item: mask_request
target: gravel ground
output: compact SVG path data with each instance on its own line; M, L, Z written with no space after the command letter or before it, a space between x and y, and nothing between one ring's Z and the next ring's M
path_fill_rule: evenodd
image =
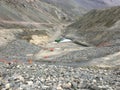
M41 59L37 60L34 61L49 63L52 62L57 65L62 64L60 65L76 66L76 65L79 66L91 66L90 62L96 59L96 58L100 58L111 54L111 55L115 53L115 52L119 52L120 50L120 46L116 46L118 45L114 46L102 47L86 47L85 49L81 50L72 51L65 53L64 53L61 55L50 56L50 57L46 59L46 58ZM31 44L24 40L20 40L19 39L15 40L8 44L5 48L0 51L0 59L9 60L16 60L27 61L29 59L33 59L33 60L37 57L32 57L36 55L41 49L41 47L33 45L34 44Z
M20 40L19 39L15 40L8 44L4 49L0 51L0 57L1 59L10 60L22 60L23 61L24 60L25 61L31 58L33 54L37 53L41 48L38 46L33 45L24 40Z
M56 60L65 61L69 61L81 59L79 60L92 60L93 58L97 58L102 57L107 55L112 54L116 52L120 51L120 46L115 46L113 47L102 47L96 48L98 47L88 48L81 50L70 52L63 56L56 58Z
M63 66L47 65L38 63L28 64L15 64L17 63L6 64L0 63L0 90L120 90L120 68L111 68L113 69L107 68L102 69L104 68L90 67L92 68L86 67L87 68L79 67L76 68Z
M62 55L50 56L50 57L46 59L47 58L43 58L43 60L36 60L39 61L55 61L56 63L56 61L65 63L66 61L66 63L71 62L73 63L76 62L80 64L80 63L85 62L86 64L90 64L88 63L90 62L94 59L96 58L100 58L105 56L114 54L115 52L119 52L120 50L120 46L111 46L109 47L86 47L85 49L81 50L71 51Z

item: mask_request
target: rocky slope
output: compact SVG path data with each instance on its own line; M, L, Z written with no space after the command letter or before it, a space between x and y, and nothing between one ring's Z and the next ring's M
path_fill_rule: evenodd
M114 7L105 9L97 10L93 10L84 15L84 16L74 23L68 26L65 30L65 32L63 36L67 37L65 38L70 38L73 42L79 45L86 46L86 49L75 51L70 52L60 57L57 57L57 60L74 61L75 61L78 63L83 61L82 65L89 65L106 66L119 66L120 61L119 57L120 55L119 53L120 49L119 44L120 46L120 7L118 6Z
M92 0L84 0L86 1L80 0L45 0L0 0L0 27L7 28L36 28L43 27L41 28L48 27L52 27L53 25L53 24L62 22L66 21L70 21L75 19L92 9L97 8L101 8L106 7L115 6L120 4L120 1L116 0L118 1L113 0L115 1L106 0L108 1Z
M44 26L48 27L46 26L51 26L56 23L60 23L62 19L63 20L68 20L69 18L69 16L63 12L58 8L52 5L42 2L39 0L34 0L36 1L32 0L0 0L0 27L9 28L25 28L23 27L30 28L35 28Z
M98 10L93 10L83 16L81 19L74 23L70 25L67 29L65 33L67 34L67 37L73 38L76 42L76 40L80 42L80 41L84 43L85 43L85 42L89 44L98 46L103 44L103 45L106 44L111 45L115 44L113 45L119 44L120 29L119 24L120 26L120 8L119 6L117 7L110 8L106 9Z
M120 5L120 0L68 0L70 1L66 0L43 0L41 1L46 2L50 4L51 4L60 8L70 16L71 16L72 19L77 18L81 16L87 12L92 9L98 9L108 7Z
M86 9L83 7L77 2L75 1L77 0L68 0L70 1L66 0L43 0L41 1L46 2L50 4L60 8L61 10L65 12L74 20L76 17L77 19L79 15L80 16L87 12L88 11L87 7Z

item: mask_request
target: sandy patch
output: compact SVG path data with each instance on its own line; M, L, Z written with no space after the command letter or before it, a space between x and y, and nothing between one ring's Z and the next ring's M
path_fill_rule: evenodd
M49 41L49 37L46 35L39 35L41 36L37 35L32 35L31 38L30 43L37 45L44 45Z

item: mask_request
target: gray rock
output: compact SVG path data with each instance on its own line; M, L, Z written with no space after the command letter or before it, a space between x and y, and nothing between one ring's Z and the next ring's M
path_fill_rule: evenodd
M78 86L77 82L72 82L72 86L70 86L74 89L77 89Z
M33 85L33 81L26 81L28 85Z
M51 88L49 86L43 85L42 86L42 90L45 90Z
M72 85L71 85L70 81L69 83L66 83L62 85L62 88L66 89L70 89Z
M5 84L5 89L10 89L11 86L10 83L6 83L8 84Z
M60 90L64 90L61 86L57 86L57 88L55 89Z
M20 75L15 75L14 78L14 80L19 80L23 82L25 81L24 77Z

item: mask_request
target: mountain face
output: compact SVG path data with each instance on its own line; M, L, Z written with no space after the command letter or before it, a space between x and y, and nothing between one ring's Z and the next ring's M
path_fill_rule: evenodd
M52 5L42 2L39 0L0 0L0 26L3 27L7 28L14 27L14 28L17 27L29 27L34 28L39 27L44 24L46 25L47 23L47 25L55 23L59 23L62 21L67 20L70 18L67 15L58 8ZM6 24L8 25L5 25Z
M50 26L55 23L59 23L65 21L70 21L75 19L81 16L87 12L92 9L108 7L113 6L119 5L120 4L120 0L0 0L0 26L4 28L9 28L13 27L22 28L26 27L29 28L38 28L42 26Z
M41 1L46 2L60 8L61 10L65 12L70 16L72 17L70 18L75 18L82 15L88 11L88 9L86 9L79 4L76 0L43 0Z
M74 40L80 42L78 43L82 43L82 42L98 46L98 45L103 44L108 44L113 45L111 44L117 45L115 44L120 44L119 40L120 38L120 6L118 6L114 7L100 10L93 10L84 15L82 18L71 25L67 28L65 33L67 37L74 39Z
M40 1L46 2L53 5L58 7L62 9L60 10L62 10L68 14L69 16L74 17L74 18L79 17L92 9L95 9L108 7L120 5L120 0L42 0Z

